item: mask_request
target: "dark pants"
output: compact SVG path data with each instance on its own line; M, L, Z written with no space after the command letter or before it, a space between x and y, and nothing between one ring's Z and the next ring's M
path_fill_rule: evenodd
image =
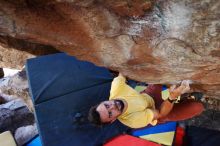
M197 115L201 114L204 109L203 105L200 102L192 100L186 100L182 102L174 104L174 106L172 110L167 116L162 119L160 119L161 122L172 121L176 121L185 120L193 117ZM158 109L160 109L160 107L163 101L161 94L162 89L162 85L157 85L153 84L155 85L148 85L148 87L143 91L142 92L146 93L152 97L154 99L155 103L155 107Z

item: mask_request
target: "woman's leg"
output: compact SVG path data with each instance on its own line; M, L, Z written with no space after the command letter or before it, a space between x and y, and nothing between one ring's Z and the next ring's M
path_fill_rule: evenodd
M149 84L145 90L141 91L141 93L145 93L152 97L154 99L155 105L156 108L159 109L161 104L162 104L163 100L161 96L162 86L163 85L157 84Z
M162 122L169 121L176 121L185 120L193 117L197 115L201 114L204 109L204 107L202 103L192 100L185 100L180 103L176 103L173 108L172 111L164 118L159 120ZM151 84L153 85L148 85L148 87L143 91L140 93L145 93L149 95L154 99L155 103L155 107L158 109L160 109L160 107L164 100L162 98L161 93L162 89L162 85L156 84L155 85Z

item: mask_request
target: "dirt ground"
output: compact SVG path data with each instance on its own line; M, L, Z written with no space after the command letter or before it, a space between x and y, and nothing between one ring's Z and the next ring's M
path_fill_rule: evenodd
M220 131L220 100L216 99L205 99L201 101L203 102L205 107L205 111L200 115L188 120L187 120L183 122L187 125L190 125L200 127L216 130Z

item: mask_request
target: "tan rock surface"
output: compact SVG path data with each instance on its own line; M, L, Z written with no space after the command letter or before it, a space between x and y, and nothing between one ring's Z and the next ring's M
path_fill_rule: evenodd
M25 62L28 58L32 58L40 55L44 55L59 52L50 46L42 45L35 43L33 43L20 39L11 38L11 37L0 36L0 67L7 68L17 69L21 70L24 66Z
M120 72L133 79L150 83L161 83L166 84L177 83L184 79L190 79L196 90L205 91L207 95L216 98L220 98L220 32L220 1L210 0L187 0L179 1L175 0L143 1L139 0L135 1L118 0L114 1L110 0L103 1L97 0L55 0L37 1L33 0L5 1L1 0L0 5L0 32L1 36L8 36L27 41L51 46L75 56L83 60L87 60Z
M33 112L33 104L32 102L28 91L29 91L28 83L26 73L25 71L21 71L12 76L8 76L4 78L0 79L0 97L2 97L2 101L3 103L11 101L17 99L21 99L26 105L29 109L30 110Z

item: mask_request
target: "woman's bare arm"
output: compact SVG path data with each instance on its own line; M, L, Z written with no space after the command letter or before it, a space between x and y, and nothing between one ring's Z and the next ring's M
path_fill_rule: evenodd
M160 109L157 109L153 110L154 114L154 119L158 119L166 117L171 111L173 108L174 102L172 102L172 100L176 100L178 96L179 96L184 93L188 92L190 90L189 83L185 81L183 81L179 87L174 86L176 85L170 87L169 89L170 95L169 99L166 100L161 104Z

